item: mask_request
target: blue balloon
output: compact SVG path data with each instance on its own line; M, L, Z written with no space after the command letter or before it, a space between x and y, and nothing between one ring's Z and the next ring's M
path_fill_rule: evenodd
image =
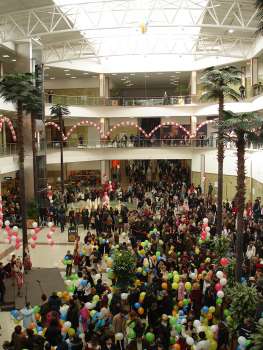
M86 287L88 283L87 280L82 280L81 279L80 284L82 287Z
M141 305L139 304L141 303L136 302L134 305L135 309L139 309Z
M179 316L184 316L184 311L182 310L179 311Z
M207 306L204 306L201 311L205 314L208 313L209 309Z
M39 332L43 331L43 328L41 326L37 326L37 332Z
M11 310L10 313L12 317L16 319L17 318L19 314L18 310L14 309L15 310Z

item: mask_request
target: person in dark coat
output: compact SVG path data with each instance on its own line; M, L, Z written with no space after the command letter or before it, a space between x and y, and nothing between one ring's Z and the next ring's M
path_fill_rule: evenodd
M52 292L54 293L50 296L48 301L49 307L51 311L55 311L59 313L61 304L61 299L58 297L56 292Z
M79 325L79 309L77 305L74 301L75 300L70 300L69 307L67 314L67 321L70 321L71 323L71 328L72 326L76 331Z
M46 331L45 336L46 340L48 341L50 345L54 347L58 345L61 339L61 330L59 324L59 323L57 320L53 319L50 324Z

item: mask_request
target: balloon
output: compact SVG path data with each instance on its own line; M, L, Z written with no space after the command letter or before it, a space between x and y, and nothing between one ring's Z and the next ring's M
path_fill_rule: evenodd
M153 333L149 332L148 331L145 335L145 338L147 342L152 343L153 343L155 339L155 335Z
M224 292L220 290L217 292L217 297L222 299L224 296Z
M64 324L64 327L68 329L71 328L71 322L70 321L66 321Z
M121 300L127 300L128 298L128 293L121 293Z
M53 225L53 222L48 222L48 226L50 229Z
M134 305L135 309L139 309L141 307L140 303L136 302Z
M33 228L37 228L38 226L37 222L33 222L32 225Z
M68 331L68 335L70 336L74 336L75 334L76 333L74 328L69 328Z
M221 258L220 263L222 266L226 267L229 263L228 259L226 258Z
M223 286L225 286L227 283L227 279L225 278L221 278L220 280L220 284Z
M36 307L35 305L33 309L34 313L39 313L40 312L40 308L37 304Z
M222 271L217 271L216 276L219 280L220 279L224 277L224 275Z
M241 346L245 346L247 339L245 337L241 336L239 337L238 338L238 342Z
M172 318L171 316L169 322L171 326L175 326L177 322L177 321L176 317L172 316Z
M172 289L176 290L180 287L179 286L177 282L173 282L172 285Z
M206 233L209 233L210 231L210 227L208 225L205 229Z
M144 311L144 309L145 308L141 307L136 311L140 314L138 315L143 315Z
M222 290L222 285L219 283L218 282L215 286L215 289L218 293L218 291Z
M210 306L212 307L209 307L209 313L214 313L216 310L214 306Z
M187 291L191 290L191 286L192 287L190 282L186 282L185 284L185 288Z
M208 218L204 218L203 221L204 224L208 224Z
M206 306L205 306L200 310L205 314L207 314L209 310L210 309Z
M60 298L62 298L63 295L62 292L57 292L57 296Z
M182 325L177 323L175 326L177 332L180 333L182 330Z
M194 343L194 339L191 337L187 336L186 339L186 341L187 345L192 346Z
M180 279L179 275L174 275L173 280L174 282L178 283Z
M10 221L8 220L7 219L4 223L6 227L10 226Z
M180 350L181 348L179 344L174 344L173 346L172 344L172 349L175 350Z
M115 339L116 341L120 341L123 340L124 336L123 333L119 333L121 332L115 334Z
M193 325L195 328L199 328L201 326L201 322L199 320L195 320L193 323Z
M213 333L217 332L218 330L218 325L212 325L210 328Z
M163 282L162 285L162 289L163 289L167 290L168 288L168 286L166 282Z
M15 232L18 232L18 227L17 226L13 226L12 230Z
M217 298L216 303L217 305L221 305L222 303L222 299L221 298Z

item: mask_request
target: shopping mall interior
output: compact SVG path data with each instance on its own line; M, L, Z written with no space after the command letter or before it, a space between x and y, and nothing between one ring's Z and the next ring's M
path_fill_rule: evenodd
M0 314L0 347L6 350L41 349L100 350L263 350L263 342L263 146L263 0L256 0L0 0Z

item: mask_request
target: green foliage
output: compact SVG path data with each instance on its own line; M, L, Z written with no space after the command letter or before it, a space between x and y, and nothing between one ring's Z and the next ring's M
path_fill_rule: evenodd
M205 90L200 99L203 101L217 100L221 97L228 97L236 101L238 101L241 95L234 89L229 86L239 84L241 83L241 73L236 67L232 66L228 66L222 68L210 67L205 70L203 75L200 80L202 85Z
M219 236L215 236L212 242L211 243L211 249L215 252L217 257L217 261L219 261L222 257L226 257L228 254L230 246L230 239L227 237L223 235Z
M256 330L254 334L252 334L251 339L253 344L251 348L251 350L262 350L263 348L263 324L258 324L256 328Z
M114 252L113 261L113 271L117 279L117 282L121 282L122 284L125 280L128 284L133 278L135 273L136 265L136 261L135 257L131 254L131 252L127 250L117 250Z
M227 286L230 288L234 287L234 286L236 282L235 276L236 266L236 259L234 258L230 259L229 260L229 264L223 269L227 276Z
M39 213L37 205L35 201L32 201L28 203L27 210L27 216L30 220L31 219L37 220L39 216Z
M21 104L23 109L28 112L34 111L38 110L41 102L41 98L37 89L34 84L34 75L30 73L16 73L12 74L7 74L0 82L0 94L6 102L11 102L15 104Z
M56 118L62 117L66 116L70 114L70 112L68 108L68 106L63 105L59 104L58 104L51 106L50 110L51 116L52 116Z
M232 321L229 325L230 330L235 333L243 324L245 319L249 318L253 320L255 317L255 313L256 309L259 299L258 293L256 288L252 286L252 287L248 286L245 284L236 283L232 288L228 287L225 289L225 293L226 297L231 301L229 309L232 317Z

